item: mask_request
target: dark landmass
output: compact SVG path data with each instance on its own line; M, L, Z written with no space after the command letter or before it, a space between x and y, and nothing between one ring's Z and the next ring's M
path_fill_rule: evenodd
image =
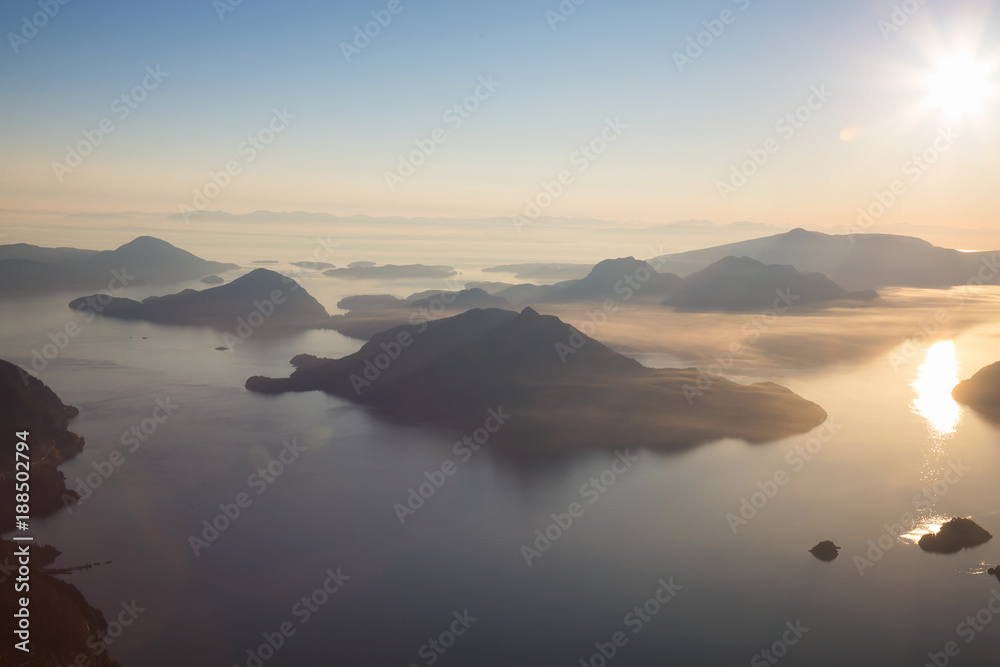
M12 508L16 489L16 457L14 437L16 432L28 431L30 463L31 515L39 517L49 516L62 508L64 494L74 501L78 495L66 487L65 478L58 466L83 450L84 439L68 430L68 422L79 413L76 407L66 405L42 382L14 364L0 359L0 424L7 442L0 450L0 497L4 508ZM6 509L0 517L0 534L14 528L14 513Z
M0 664L17 667L21 665L35 667L60 667L68 665L89 665L93 667L120 667L104 648L101 638L109 627L102 613L91 606L77 588L53 576L65 571L50 567L61 553L51 546L31 545L32 574L30 584L31 653L24 653L12 647L16 640L14 615L17 611L17 595L5 591L0 597L0 633L6 638L0 646ZM8 540L0 539L0 563L13 564L17 562L16 545Z
M437 318L447 313L454 314L475 308L510 307L510 303L501 297L493 296L477 288L457 292L433 290L413 294L405 299L399 299L390 295L361 295L344 298L336 305L349 313L331 316L329 326L345 336L366 340L384 330L410 322L412 317L422 321Z
M319 270L336 268L336 266L327 262L313 261L303 261L299 262L293 262L291 265L311 270Z
M15 433L28 431L30 466L31 517L49 516L63 507L63 499L76 500L77 493L66 488L64 475L57 467L80 452L84 445L84 439L68 430L68 422L79 413L77 408L63 404L56 394L43 383L14 364L0 359L0 426L9 442L0 449L0 495L4 509L0 519L0 533L14 530L14 508L16 464ZM30 549L32 574L30 583L31 655L15 649L15 613L18 608L11 574L0 597L0 633L6 638L0 645L0 664L48 667L77 664L78 656L85 656L91 665L118 667L105 651L97 654L98 638L108 627L103 615L89 605L77 589L53 576L78 568L54 569L50 567L59 555L57 549L33 543ZM18 557L14 551L22 545L0 538L0 565L6 568L16 566Z
M394 280L405 279L446 278L457 274L453 267L447 266L428 266L420 264L408 265L395 265L375 266L369 262L356 262L347 267L330 269L323 272L327 276L355 280L365 279L380 280Z
M199 281L208 285L219 285L225 283L224 279L216 275L211 275L203 278Z
M953 389L952 395L956 402L967 406L993 422L1000 423L1000 361L982 369L970 378L961 382Z
M223 346L219 346L215 348L213 348L217 351L226 351L230 348Z
M659 269L687 276L729 256L748 257L768 264L793 265L800 271L821 273L847 290L868 290L894 286L899 287L942 288L965 284L979 273L985 260L992 260L993 253L968 253L937 247L919 238L885 234L832 235L800 229L795 229L785 233L711 248L661 256ZM1000 284L1000 272L994 269L987 283Z
M155 285L199 279L207 275L238 268L236 265L207 261L157 238L145 236L136 239L112 251L92 251L63 248L44 248L23 244L0 247L0 296L21 296L73 290L106 290L120 286Z
M701 394L695 390L699 370L651 370L589 338L552 316L542 316L528 307L520 313L496 309L477 309L422 325L403 325L376 335L356 353L335 361L301 354L291 361L297 369L285 380L253 376L245 382L248 390L269 394L297 391L321 391L371 407L384 417L418 425L444 426L466 434L483 425L489 409L511 415L502 428L502 449L528 452L589 447L646 447L669 450L724 438L739 438L752 442L766 442L811 430L827 418L822 408L775 384L763 383L745 386L721 378Z
M991 534L970 519L964 518L954 518L942 526L938 533L934 534L930 533L922 536L919 541L920 548L927 552L943 554L951 554L986 543L993 538Z
M987 570L987 574L994 576L999 580L1000 580L1000 566L996 567L990 568Z
M819 560L826 562L832 562L839 556L839 552L841 548L831 541L822 541L810 550L810 553Z
M276 260L255 260L251 263L261 265L270 265L279 264L280 262Z
M825 305L847 305L870 301L879 297L875 291L850 293L820 273L801 273L792 266L782 265L768 265L748 257L727 257L686 277L664 303L682 311L713 312L741 312L760 311L770 307L786 309Z
M536 304L561 304L588 301L602 302L610 299L619 304L646 301L662 301L683 283L682 278L672 274L659 273L649 264L631 257L602 261L592 268L583 278L561 282L553 285L534 285L530 284L516 285L499 291L495 294L517 305Z
M70 308L83 311L90 310L104 316L162 324L207 326L231 332L243 319L254 331L264 329L325 327L330 317L322 305L293 280L268 269L259 268L225 285L199 291L190 289L174 294L158 297L149 297L141 302L124 298L114 298L102 304L95 296L77 298L69 304Z
M587 264L532 263L503 265L482 269L487 273L507 273L514 274L516 278L521 279L550 280L550 279L563 280L579 279L587 275L593 267Z
M469 289L478 288L490 294L496 294L501 291L515 285L512 283L493 281L471 281L464 284L465 289Z

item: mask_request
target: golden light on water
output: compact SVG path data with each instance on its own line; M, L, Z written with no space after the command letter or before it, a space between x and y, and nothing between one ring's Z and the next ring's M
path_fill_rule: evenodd
M953 341L938 342L928 349L925 360L918 370L918 376L911 384L916 394L911 406L913 412L923 417L934 435L939 437L954 433L961 419L962 409L952 398L951 393L953 389L959 382L956 349Z
M939 532L941 528L949 519L942 516L928 516L920 519L922 523L913 527L910 531L904 534L900 535L900 539L916 544L923 535Z

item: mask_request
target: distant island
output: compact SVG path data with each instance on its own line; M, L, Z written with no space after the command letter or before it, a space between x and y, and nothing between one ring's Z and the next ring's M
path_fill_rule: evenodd
M431 279L438 278L447 278L458 274L454 268L449 266L429 266L420 264L404 265L399 266L393 265L377 266L370 262L355 262L347 267L330 269L323 272L327 276L345 279L358 280L364 279L373 280Z
M217 285L225 283L225 280L219 276L215 275L210 275L201 279L200 282L204 284L211 285Z
M189 280L198 280L208 275L239 268L238 265L207 261L154 237L142 236L113 250L107 251L80 250L69 248L46 248L25 244L0 245L0 296L19 296L91 289L118 291L123 287L143 285L159 285Z
M384 416L407 423L443 426L467 433L482 425L491 410L511 415L504 427L504 450L539 451L546 449L641 447L670 450L724 438L737 438L759 443L808 432L827 418L822 408L773 383L742 385L720 378L700 395L694 390L700 373L695 369L652 370L608 348L552 316L543 316L528 307L520 313L497 309L476 309L448 318L390 329L373 337L359 352L334 361L301 354L291 361L297 369L285 380L254 376L247 380L246 389L270 395L293 391L321 391L371 407Z
M952 390L952 395L956 402L968 406L991 421L1000 422L1000 361L982 369L969 379L961 382Z
M417 321L436 319L446 313L456 313L476 308L504 308L513 305L502 297L491 295L480 289L475 288L459 291L441 291L431 290L411 295L405 299L399 299L390 295L363 295L347 297L338 302L337 307L349 312L332 316L329 321L329 326L344 335L363 340L367 340L378 333L392 327Z
M68 304L73 310L94 312L107 317L152 322L160 324L207 326L230 332L243 322L253 330L283 328L325 328L330 316L323 306L295 281L271 270L259 268L227 284L199 291L190 289L174 294L140 300L94 295L75 299Z

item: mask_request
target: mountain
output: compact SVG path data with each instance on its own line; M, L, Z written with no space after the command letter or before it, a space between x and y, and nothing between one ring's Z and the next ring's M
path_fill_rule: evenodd
M689 275L664 303L680 310L734 312L757 311L772 307L779 308L783 311L790 308L849 301L870 300L878 296L876 292L850 293L820 273L801 273L792 266L782 265L768 265L747 257L726 257L704 269Z
M968 379L959 383L952 391L952 396L957 402L967 406L994 422L1000 422L1000 361L985 367Z
M63 291L96 290L122 286L155 285L198 279L208 275L237 268L238 265L207 261L157 238L142 236L111 251L95 251L66 248L44 248L23 244L0 246L0 296L21 296Z
M362 295L347 297L338 302L337 307L348 312L331 317L329 326L344 335L365 340L386 329L410 322L412 318L422 321L435 319L445 313L456 313L477 308L503 308L512 305L505 298L491 295L479 288L456 291L431 290L411 295L405 299L399 299L390 295Z
M683 283L681 277L667 273L658 273L649 263L630 257L604 260L593 267L583 278L561 282L554 285L516 285L495 293L515 304L558 304L582 301L602 301L610 299L623 302L652 299L661 301Z
M240 326L241 319L255 330L262 326L272 329L278 327L312 327L325 325L330 316L323 306L295 281L271 270L259 268L227 284L199 291L191 289L160 297L149 297L141 302L125 298L99 299L100 295L77 298L68 305L75 310L86 311L120 319L139 320L162 324L207 326L228 331Z
M771 382L745 386L720 378L702 391L698 389L699 370L652 370L586 336L552 316L542 316L529 307L519 313L496 309L477 309L429 323L399 326L376 335L356 353L334 361L301 354L291 361L297 369L285 380L253 376L246 381L247 390L268 394L318 390L371 407L385 417L410 423L443 426L467 433L483 425L489 410L511 416L503 428L503 448L536 451L552 448L601 447L643 447L673 449L728 437L763 442L809 431L824 421L826 413L818 406Z
M795 228L786 233L705 249L663 256L659 258L661 271L670 271L686 276L729 256L748 257L767 264L792 265L801 271L821 273L847 290L867 290L893 286L906 287L941 288L964 284L977 275L985 260L991 260L993 253L966 253L934 246L918 238L884 234L832 235ZM994 268L991 283L1000 282L1000 276Z

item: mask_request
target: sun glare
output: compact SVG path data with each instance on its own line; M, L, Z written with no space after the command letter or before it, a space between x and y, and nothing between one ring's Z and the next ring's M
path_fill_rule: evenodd
M942 436L954 433L961 418L962 409L952 398L951 391L958 382L958 364L954 341L938 342L927 350L925 362L920 366L917 379L911 383L916 395L912 404L913 411L924 418L935 435Z
M986 64L976 62L968 53L941 60L933 73L928 77L929 105L942 111L947 119L956 120L978 113L987 99L993 95L994 89L991 70Z

